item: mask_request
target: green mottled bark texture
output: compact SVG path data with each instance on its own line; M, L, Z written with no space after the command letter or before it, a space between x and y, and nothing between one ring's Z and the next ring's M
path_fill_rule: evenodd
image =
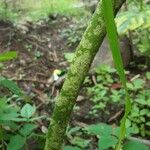
M100 1L93 16L85 32L79 45L76 50L75 55L75 57L72 63L63 86L61 90L60 94L57 99L55 104L55 108L52 117L50 125L48 131L45 147L45 150L60 150L62 149L63 141L65 133L70 117L71 113L76 102L77 97L82 84L89 70L91 64L106 34L105 23L104 24L103 11L103 5ZM126 0L112 0L115 14L116 14L122 5L125 1Z

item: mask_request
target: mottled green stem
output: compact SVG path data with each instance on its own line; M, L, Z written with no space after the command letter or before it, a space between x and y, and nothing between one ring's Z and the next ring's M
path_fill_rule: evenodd
M62 149L63 141L65 133L70 117L72 111L75 104L76 100L77 97L82 84L89 70L91 64L106 34L106 32L102 8L103 10L103 5L100 1L93 16L89 24L75 53L75 57L72 63L63 86L59 95L56 101L55 108L52 116L51 123L49 127L46 141L45 150L60 150ZM125 1L126 0L113 0L113 5L116 14L122 5Z

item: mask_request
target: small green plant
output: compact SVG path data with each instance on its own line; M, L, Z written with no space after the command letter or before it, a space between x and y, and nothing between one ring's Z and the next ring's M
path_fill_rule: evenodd
M28 103L23 106L22 107L13 102L9 101L13 99L10 98L2 97L0 99L0 118L1 136L0 140L2 141L2 145L0 145L4 148L6 146L8 150L18 150L23 147L26 143L28 138L30 138L31 133L33 133L33 130L37 128L37 126L35 123L35 121L43 117L41 116L42 117L35 116L36 107L29 104ZM19 142L16 141L21 141Z
M10 51L8 52L7 52L0 54L0 62L8 61L9 60L17 58L17 52L15 51Z
M0 83L1 87L2 89L2 87L6 89L7 88L12 94L13 92L13 97L4 95L5 94L0 95L0 129L1 135L0 139L2 144L1 147L3 148L6 146L8 150L19 150L26 142L28 138L34 129L38 127L37 126L34 122L42 117L37 117L34 115L36 110L36 107L29 104L28 103L23 106L20 106L19 103L24 97L24 95L22 91L14 82L7 79L3 77L0 78ZM16 100L16 101L13 100L17 99ZM21 142L16 142L19 141Z
M36 107L31 105L27 103L22 106L20 102L23 100L22 103L24 103L26 97L23 92L22 89L17 86L17 84L10 80L6 78L1 76L0 79L0 89L3 91L7 91L7 94L2 92L0 94L0 149L5 149L7 146L7 150L18 150L20 149L27 144L27 140L31 137L29 136L34 132L32 131L38 127L35 123L35 121L43 117L35 117ZM13 51L9 52L8 52L1 54L0 55L0 62L8 61L17 57L17 53Z
M33 45L29 44L26 44L25 47L29 53L30 52L31 52L33 48Z
M67 45L70 47L76 47L80 41L84 30L86 26L86 22L84 25L82 22L84 20L81 20L77 25L75 24L70 26L69 28L65 29L61 32L61 36L65 39L67 39Z
M97 84L95 86L87 88L89 95L91 95L90 101L91 100L93 104L92 110L88 113L91 115L97 116L98 117L100 112L102 111L107 114L111 113L108 111L104 111L108 105L118 103L118 101L121 105L120 101L124 96L124 91L121 89L115 90L117 89L113 89L113 85L116 84L120 85L120 84L117 77L119 77L118 76L115 69L107 65L99 65L95 70L97 74L96 77Z
M103 65L98 68L96 68L96 72L97 74L96 79L97 83L95 86L87 88L88 94L89 94L91 98L90 99L93 104L93 105L90 112L89 113L90 116L99 117L99 114L102 112L106 114L110 114L111 112L105 110L108 110L107 107L108 106L116 107L116 103L118 106L122 106L124 102L123 103L123 98L125 94L124 91L118 82L117 75L115 70L108 66ZM130 95L132 99L131 104L132 102L132 109L130 114L129 115L126 123L127 127L132 127L136 129L136 134L139 134L144 137L150 135L148 129L150 126L149 120L150 118L149 103L150 105L150 91L147 86L146 87L145 80L149 83L149 72L147 72L143 78L138 78L132 81L127 83L127 86L129 90ZM117 84L117 86L119 85L118 89L114 89Z
M134 127L136 129L137 133L144 137L150 135L150 133L148 129L150 126L150 122L148 121L146 121L150 119L150 109L149 111L150 103L150 90L146 87L145 82L143 79L137 79L132 82L133 83L128 83L128 87L131 92L132 93L133 93L132 109L131 113L130 113L128 118L127 125L129 127ZM136 92L136 96L134 95Z
M10 52L5 52L1 54L0 55L0 69L1 71L4 67L4 66L3 62L17 58L17 52L15 51L8 51Z
M25 104L19 111L19 108L9 103L8 102L6 98L1 98L0 101L1 105L0 112L0 123L2 135L1 138L2 143L4 143L8 150L18 150L23 147L23 146L28 138L28 137L37 126L37 125L32 122L37 119L39 118L32 117L35 112L35 107L32 106L28 104ZM20 124L17 123L20 122ZM21 142L16 142L19 141Z
M118 139L119 133L120 128L119 127L113 128L112 126L105 124L101 123L101 124L92 125L86 128L86 129L88 132L89 133L97 136L99 140L98 141L98 146L99 150L102 150L110 148L114 148L117 143ZM131 131L129 130L130 131L126 133L128 133L127 136L129 136Z
M16 10L13 10L10 6L9 8L9 4L12 3L7 1L7 0L4 0L0 1L0 20L4 21L8 21L15 22L17 19L18 15Z
M132 31L133 44L136 45L138 49L141 54L147 57L147 61L149 59L150 55L150 48L149 44L150 40L149 32L150 22L149 18L150 14L150 9L149 5L144 2L143 1L141 6L141 1L132 1L128 3L128 10L124 11L123 11L119 14L118 15L116 19L117 29L118 29L118 33L122 35L123 34L127 34Z
M99 124L94 124L83 128L79 127L75 127L70 129L67 133L68 139L69 137L70 144L75 145L73 146L69 146L71 145L65 146L64 146L63 150L90 150L91 145L96 143L93 143L92 138L90 139L92 140L88 140L84 138L80 138L83 134L87 136L86 137L96 136L97 140L98 140L97 144L98 150L105 150L114 148L117 142L118 141L120 128L118 127L113 127L113 126L102 123ZM126 140L124 144L123 145L123 149L126 150L134 150L135 147L138 150L142 150L139 148L142 148L144 150L148 150L148 147L140 142L139 141L129 140L127 139L129 138L133 135L134 135L136 131L135 130L134 128L127 128L127 131L125 137ZM75 141L77 142L74 142Z
M37 50L36 50L34 54L35 56L34 60L35 59L37 59L43 56L44 54L41 52Z
M131 140L129 142L124 145L124 150L136 150L134 149L139 150L148 150L149 148L145 145L140 142Z
M87 139L86 140L83 136L82 138L83 133L83 129L80 127L76 127L72 128L68 128L67 133L67 138L70 143L71 144L77 146L78 148L85 149L88 147L91 140ZM63 149L66 150L66 148Z

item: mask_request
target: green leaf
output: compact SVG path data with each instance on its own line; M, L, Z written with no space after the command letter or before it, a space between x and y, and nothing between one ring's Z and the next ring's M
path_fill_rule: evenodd
M80 137L75 136L70 142L72 143L70 144L76 145L82 148L83 148L87 147L90 141L91 140L87 140Z
M116 21L117 25L118 33L120 34L124 34L128 32L129 31L131 31L136 30L140 28L141 29L145 29L150 27L150 22L149 18L150 14L150 10L148 9L144 9L144 11L134 10L136 9L130 9L132 10L124 11L123 11L117 15Z
M6 107L4 108L6 109L2 109L0 110L4 110L0 112L0 121L13 121L19 117L18 109L17 108L13 106L13 107L9 105Z
M117 143L118 140L116 140L118 139L113 136L104 136L100 137L100 138L98 142L98 146L99 150L102 150L107 149L111 147L114 147Z
M141 110L140 111L140 115L145 115L149 113L150 113L148 109L143 109Z
M101 74L102 72L107 73L112 73L116 72L116 69L111 67L110 65L104 64L100 64L102 65L98 65L95 69L96 73Z
M18 87L16 83L10 80L3 78L5 77L0 77L0 86L2 86L8 89L13 93L19 96L22 96L23 94L22 90Z
M17 52L15 51L9 51L11 52L6 52L2 54L0 54L0 62L5 61L7 61L12 59L17 58Z
M132 124L130 120L128 119L126 119L126 128L129 128L131 125Z
M31 106L30 104L25 104L21 110L21 116L29 119L35 112L36 110L35 106Z
M142 89L145 82L145 81L141 79L137 79L133 81L134 88L137 89Z
M19 132L21 132L19 133L25 137L31 134L33 130L37 128L37 125L33 124L24 124L24 125L20 130Z
M135 99L136 102L142 105L147 105L148 103L145 99L145 97L141 98L139 98Z
M66 60L70 63L71 63L75 55L74 53L64 53L64 56Z
M65 146L64 145L63 150L82 150L80 148L71 146Z
M132 83L127 83L127 86L129 90L134 90L134 87Z
M3 113L1 114L0 112L1 117L0 115L0 120L7 121L15 121L15 118L16 120L19 115L20 114L15 113Z
M95 135L105 136L106 135L111 135L112 133L112 127L109 125L101 123L102 124L90 125L90 126L86 128L86 130Z
M150 72L146 72L146 78L150 80Z
M0 112L6 109L7 107L8 109L7 98L5 97L1 98L0 99Z
M133 141L130 141L126 144L124 146L124 150L149 150L149 148L145 145L142 143L135 141L131 140Z
M19 135L14 135L16 136L12 136L8 145L7 146L7 150L20 150L24 145L26 141L26 138Z
M135 129L132 127L127 127L126 132L126 137L128 137L132 135L133 134L135 134ZM119 137L120 129L119 127L115 127L117 128L113 128L113 135L117 137Z

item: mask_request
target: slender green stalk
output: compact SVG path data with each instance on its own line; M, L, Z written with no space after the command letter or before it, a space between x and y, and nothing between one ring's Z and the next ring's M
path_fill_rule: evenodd
M103 10L103 5L100 1L93 16L90 23L89 24L75 53L75 57L72 63L63 86L61 90L60 94L57 98L54 111L52 117L51 122L49 127L46 141L45 150L61 150L62 148L64 137L71 113L76 102L76 99L80 90L82 84L89 70L91 64L106 34L106 30L105 26L103 13L102 8ZM125 1L126 0L112 0L113 2L115 13L116 14L117 12Z
M131 109L131 103L130 99L129 94L126 83L127 83L124 71L123 64L121 56L119 43L117 35L116 25L115 25L113 9L112 1L110 0L103 0L104 8L104 16L106 28L108 37L108 42L109 40L110 47L112 51L113 58L115 65L116 68L120 77L120 79L125 90L126 95L125 96L126 101L125 108L125 112L124 116L121 121L120 134L118 144L116 146L116 150L120 150L122 145L122 142L125 136L126 129L125 125L127 117Z

